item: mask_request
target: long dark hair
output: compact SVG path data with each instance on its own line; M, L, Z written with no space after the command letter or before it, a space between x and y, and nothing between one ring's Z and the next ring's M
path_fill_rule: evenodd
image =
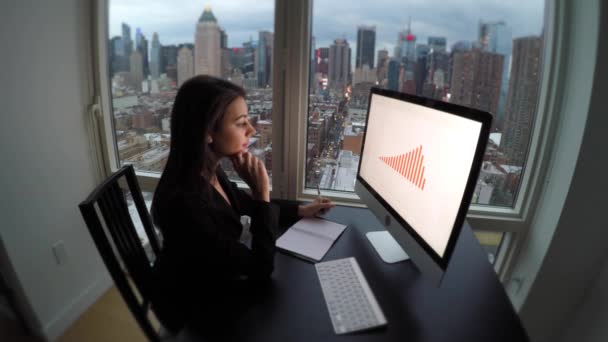
M155 220L158 216L159 204L171 198L177 192L196 194L209 193L210 186L209 179L214 175L218 157L206 141L207 132L218 132L227 107L238 97L245 97L244 89L230 82L215 77L200 75L187 80L179 89L172 109L171 120L171 127L170 150L168 159L154 195L152 213Z

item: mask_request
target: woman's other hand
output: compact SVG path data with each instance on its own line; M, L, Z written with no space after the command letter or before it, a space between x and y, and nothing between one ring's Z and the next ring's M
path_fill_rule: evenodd
M298 215L301 217L313 217L324 214L328 211L335 206L329 199L321 197L317 198L311 203L304 205L300 205L298 208Z
M268 173L263 162L254 156L249 152L241 152L231 157L231 160L235 169L239 176L250 188L254 199L268 202L270 201L269 188L270 190Z

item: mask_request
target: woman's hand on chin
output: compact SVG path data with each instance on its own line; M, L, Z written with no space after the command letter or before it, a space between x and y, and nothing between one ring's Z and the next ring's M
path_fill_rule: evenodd
M239 176L250 188L254 199L268 202L270 201L269 188L270 190L268 173L263 162L254 156L250 152L246 151L244 152L240 152L230 157L233 164L234 168Z

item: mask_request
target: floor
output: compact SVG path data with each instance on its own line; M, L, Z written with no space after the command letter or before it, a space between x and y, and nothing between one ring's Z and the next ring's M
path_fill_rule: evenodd
M146 338L128 309L116 287L112 287L93 305L69 328L65 332L56 342L101 342L114 341L119 342L123 341L136 342L140 341L145 342Z
M112 287L93 305L68 328L64 333L56 342L145 342L147 341L116 288ZM21 342L43 342L43 340L37 337L27 336L14 321L0 317L0 341Z

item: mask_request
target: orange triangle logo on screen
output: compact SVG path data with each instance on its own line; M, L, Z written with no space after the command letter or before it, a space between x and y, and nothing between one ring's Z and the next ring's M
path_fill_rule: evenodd
M404 154L393 156L381 156L378 158L385 163L414 185L424 191L426 180L424 176L425 170L425 166L423 165L424 159L424 155L422 152L422 144L419 147Z

